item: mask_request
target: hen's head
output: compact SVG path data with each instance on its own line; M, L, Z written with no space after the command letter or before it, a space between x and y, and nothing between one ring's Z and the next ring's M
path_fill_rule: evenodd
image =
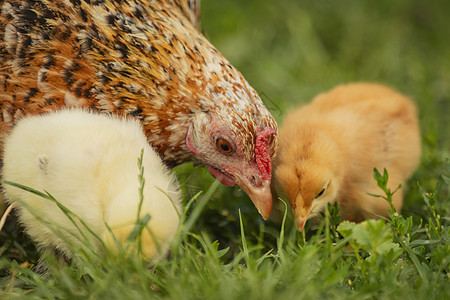
M212 175L222 183L229 186L239 185L249 196L264 219L269 217L272 206L272 197L270 188L271 178L271 161L275 151L277 126L275 122L265 108L260 112L257 105L248 106L248 101L247 105L227 106L210 110L196 112L190 123L186 139L186 145L195 156L195 160L206 166Z

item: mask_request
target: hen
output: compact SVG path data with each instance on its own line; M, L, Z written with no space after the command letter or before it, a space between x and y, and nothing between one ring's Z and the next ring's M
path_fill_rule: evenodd
M148 140L169 167L188 161L194 161L207 167L213 176L227 186L238 184L250 197L265 220L271 212L271 162L276 146L276 123L256 93L237 70L213 47L197 29L199 2L194 0L162 0L158 1L138 0L119 1L57 0L7 0L1 2L0 30L2 34L0 45L0 141L6 137L17 119L25 115L47 112L62 107L84 107L107 113L131 116L141 121Z
M389 174L389 187L394 190L411 176L420 161L421 146L416 107L408 98L382 85L366 83L357 83L339 86L328 92L319 95L310 103L292 112L286 117L280 130L280 144L275 165L275 181L284 191L294 211L299 230L302 230L307 219L318 215L329 202L338 202L344 219L359 221L376 215L387 216L389 204L384 199L371 196L367 193L377 194L381 192L372 176L374 167L380 170L386 168ZM402 205L402 188L393 195L393 204L399 210Z
M96 235L104 240L105 246L113 252L116 248L115 241L105 226L105 221L111 229L118 242L124 246L130 234L134 230L138 212L140 183L138 179L139 171L137 161L143 149L142 163L144 180L143 197L140 213L142 219L147 213L150 217L147 227L142 232L142 252L147 259L157 259L164 253L178 228L181 196L176 180L169 173L156 153L149 145L139 123L134 120L124 120L77 110L70 110L39 116L32 116L21 119L5 142L3 176L4 180L20 183L37 190L49 192L53 197L83 220ZM97 250L101 249L98 240L77 221L80 232L56 204L52 201L4 183L3 187L6 198L19 209L19 218L27 233L43 248L56 248L69 257L73 257L73 248L83 247L83 235Z

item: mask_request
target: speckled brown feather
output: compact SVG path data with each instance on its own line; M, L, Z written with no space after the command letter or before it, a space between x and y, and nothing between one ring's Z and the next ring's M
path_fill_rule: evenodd
M219 111L229 124L230 128L242 142L246 159L250 161L255 157L255 143L257 131L266 127L276 128L275 122L255 91L251 88L242 76L197 30L199 9L198 1L188 0L134 1L89 1L85 0L55 1L19 1L1 1L0 32L0 99L1 103L0 128L1 140L7 134L17 118L27 114L37 114L63 107L85 107L109 113L115 113L136 117L142 122L149 141L160 154L166 163L171 166L193 159L193 155L186 146L185 139L192 114L198 111ZM277 138L270 138L270 155L274 153Z

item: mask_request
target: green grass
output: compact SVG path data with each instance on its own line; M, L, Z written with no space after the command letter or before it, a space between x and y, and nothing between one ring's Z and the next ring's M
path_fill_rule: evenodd
M98 299L320 299L324 298L373 299L450 299L450 225L450 166L446 161L450 156L450 41L448 37L450 1L387 0L371 1L308 1L208 0L202 2L202 27L208 38L244 75L260 94L278 122L287 110L338 84L351 81L375 81L387 84L413 98L419 107L423 147L422 163L407 185L403 209L383 222L368 222L358 225L347 223L338 225L336 219L337 209L332 206L319 227L308 227L305 236L296 231L290 209L275 220L264 223L242 190L218 185L206 171L188 164L175 168L183 187L185 206L193 198L193 203L185 213L180 234L172 245L170 257L152 266L143 263L138 256L107 256L95 261L82 255L71 264L59 262L50 256L45 259L50 273L43 275L34 268L39 257L32 243L22 235L14 222L9 221L0 234L0 298ZM389 199L389 191L380 188L380 194ZM379 183L382 188L384 176L378 176ZM280 203L280 211L285 212L285 204Z

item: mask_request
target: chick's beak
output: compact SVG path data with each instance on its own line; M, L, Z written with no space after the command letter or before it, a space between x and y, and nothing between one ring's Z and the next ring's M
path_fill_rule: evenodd
M295 220L297 225L298 231L302 231L304 227L307 220L307 217L297 217Z
M272 195L270 186L271 180L255 180L255 176L251 176L251 180L237 176L236 177L236 182L242 189L250 198L260 214L264 220L268 219L271 212L272 206Z
M300 209L295 209L294 213L295 215L295 220L297 225L298 231L302 231L304 228L306 222L309 217L311 210L310 209L298 208Z

